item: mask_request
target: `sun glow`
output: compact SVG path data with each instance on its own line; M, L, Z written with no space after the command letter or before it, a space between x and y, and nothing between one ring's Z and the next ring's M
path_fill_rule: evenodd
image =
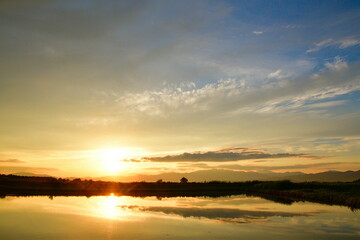
M101 166L101 168L108 172L114 173L125 170L128 168L129 163L125 161L122 160L124 160L131 157L132 154L126 149L124 148L118 148L114 149L103 149L97 150L97 159L101 161L99 163Z

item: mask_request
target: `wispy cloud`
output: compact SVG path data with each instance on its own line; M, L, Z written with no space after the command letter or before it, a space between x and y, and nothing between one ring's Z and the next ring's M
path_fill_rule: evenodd
M306 109L312 109L327 108L337 106L343 105L347 103L349 101L345 100L338 100L334 101L330 101L317 103L313 103L305 105L301 108Z
M343 70L348 69L348 65L346 61L342 58L339 56L337 56L335 57L333 62L326 62L325 65L328 69L335 71L339 71Z
M301 28L305 27L301 25L289 24L288 25L284 25L283 28L287 29L291 29Z
M360 41L358 39L352 38L344 38L339 40L335 40L331 38L315 43L315 47L311 48L306 51L307 53L311 53L319 51L323 48L331 46L336 46L341 49L345 49L346 48L355 46L360 45Z
M267 77L273 79L279 79L277 80L289 78L292 75L289 73L283 73L285 72L281 69L279 69L273 72L269 73Z
M153 115L160 115L165 116L174 113L179 113L197 111L222 112L239 110L243 111L263 113L275 110L295 110L313 101L329 99L360 89L360 80L357 76L358 72L358 64L350 66L345 62L343 58L335 57L333 62L328 62L325 64L328 70L323 70L316 75L308 77L304 79L286 79L290 76L280 69L268 74L268 78L276 79L276 81L268 81L264 79L231 78L227 79L222 79L214 83L209 83L202 87L191 85L187 87L172 87L166 88L156 91L147 91L140 93L129 93L120 97L116 100L118 104L122 104L131 111ZM334 75L332 71L338 72Z

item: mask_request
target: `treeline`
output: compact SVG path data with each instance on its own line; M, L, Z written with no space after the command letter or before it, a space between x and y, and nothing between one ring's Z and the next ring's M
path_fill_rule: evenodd
M40 195L55 196L84 196L107 195L113 193L117 195L138 196L144 197L147 196L168 197L185 196L205 196L214 197L244 194L252 196L259 196L274 201L289 204L295 201L309 201L327 204L333 204L347 206L354 209L360 208L360 181L348 182L325 183L315 182L294 183L290 181L263 181L229 182L214 181L206 182L190 182L184 181L178 182L166 182L162 181L152 182L132 182L128 183L105 181L99 181L75 179L68 179L48 177L33 177L9 175L0 174L0 196L4 197L9 195L22 196Z

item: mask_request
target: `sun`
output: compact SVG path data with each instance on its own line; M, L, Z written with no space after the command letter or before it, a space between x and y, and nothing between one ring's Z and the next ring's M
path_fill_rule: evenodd
M107 172L114 173L121 171L126 170L127 164L127 162L121 160L123 160L127 158L131 155L126 149L117 148L115 149L103 149L97 150L97 159L101 162L99 162L102 168L103 169Z

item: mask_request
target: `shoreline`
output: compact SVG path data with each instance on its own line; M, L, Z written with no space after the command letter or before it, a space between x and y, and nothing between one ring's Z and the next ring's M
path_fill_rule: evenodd
M353 210L360 209L360 181L348 182L308 182L294 183L288 180L278 181L258 181L236 182L219 182L221 181L180 183L172 182L132 182L128 183L104 181L97 181L76 179L72 180L48 177L29 177L0 174L0 197L15 196L47 196L51 197L60 196L106 196L112 194L119 196L147 197L154 196L159 198L174 197L219 197L237 195L245 195L265 198L265 199L285 204L292 204L293 202L306 201L324 204L333 205L346 206Z

